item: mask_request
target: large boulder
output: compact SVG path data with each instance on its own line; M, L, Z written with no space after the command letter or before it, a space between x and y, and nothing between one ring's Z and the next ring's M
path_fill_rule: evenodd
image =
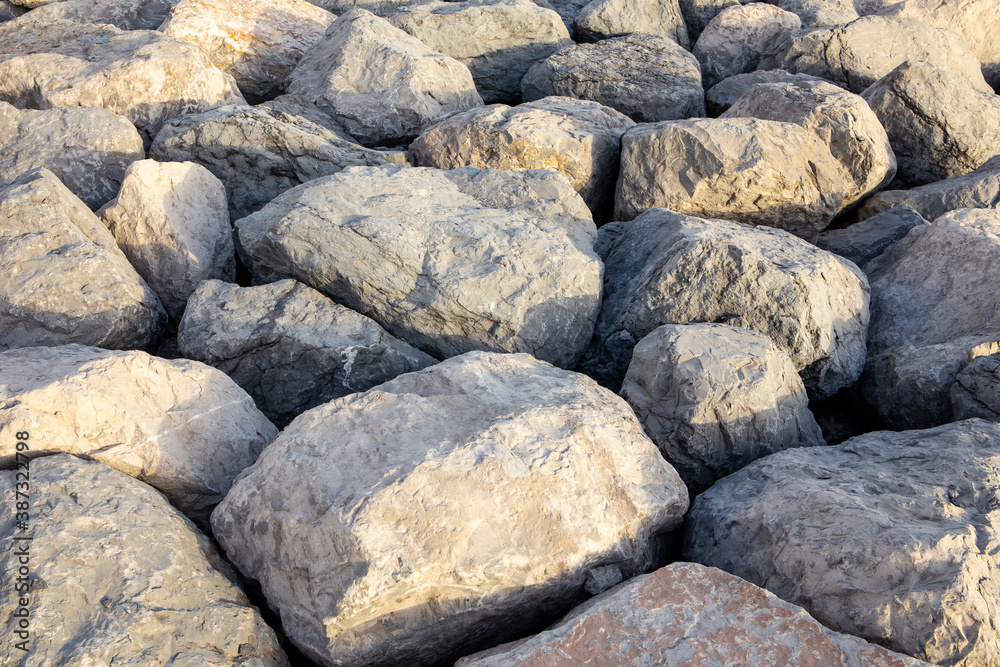
M415 38L365 10L357 9L343 14L328 30L326 36L304 55L289 79L288 92L309 98L342 125L353 136L366 145L407 141L418 135L423 127L456 112L483 105L468 68L454 59L434 51Z
M30 527L19 530L13 521L5 521L0 533L5 548L0 558L0 612L7 620L7 640L0 647L0 660L5 664L203 665L207 667L283 667L289 665L275 634L233 581L233 575L210 541L153 489L98 462L57 455L30 462ZM1 471L0 507L9 518L19 512L23 496L15 496L16 485L27 472L27 465L21 472ZM28 613L28 628L18 639L18 613ZM34 447L37 436L32 431L28 443Z
M768 47L786 30L797 30L802 26L798 15L761 2L754 2L743 5L736 5L726 8L712 19L702 32L692 50L701 65L704 86L710 87L731 76L755 70L760 60L763 50Z
M980 61L985 79L994 87L1000 87L1000 42L996 39L1000 31L1000 13L995 3L991 0L895 0L887 3L879 13L886 16L915 18L935 27L950 30L964 37L971 51Z
M826 227L857 188L844 166L832 155L826 141L816 133L793 123L751 118L697 119L637 125L622 136L621 164L615 197L615 219L628 221L649 208L661 207L687 214L730 219L749 224L774 226L811 240Z
M471 353L313 409L296 419L237 483L212 517L213 532L239 570L260 582L270 604L280 612L286 634L312 659L323 665L364 664L428 665L442 662L509 638L537 624L544 616L568 610L585 592L596 593L654 566L662 534L679 526L689 501L686 488L643 431L626 403L583 376L555 368L526 355Z
M103 109L91 107L77 108L71 107L48 109L43 111L21 110L0 100L0 182L10 183L20 175L34 168L43 167L55 174L73 193L94 210L113 198L120 186L128 165L145 157L142 138L128 120Z
M843 205L848 206L868 195L887 186L896 174L897 162L890 139L877 116L863 98L828 82L807 80L790 83L759 84L751 88L720 117L725 118L752 117L769 120L794 123L813 132L823 139L832 155L838 160L851 177L854 187L846 196Z
M13 434L16 429L32 433L32 456L62 452L100 461L159 489L177 508L194 517L203 519L225 495L236 476L251 464L278 433L274 426L258 411L250 397L222 372L196 361L163 359L136 351L110 351L79 345L17 349L0 353L4 369L0 385L0 430ZM0 446L0 467L12 466L16 456L15 438L7 437Z
M826 231L820 234L816 241L818 247L850 260L863 270L866 264L880 256L895 243L905 237L913 228L926 226L928 222L912 208L906 205L899 205L872 217L840 229Z
M691 40L695 43L701 33L714 17L727 8L741 4L741 0L677 0Z
M864 387L866 397L888 423L898 428L928 427L951 420L949 392L958 372L969 360L984 353L982 346L1000 340L1000 283L995 273L984 268L1000 265L1000 211L992 209L958 209L935 220L928 226L915 229L869 266L872 294L869 336L869 364Z
M731 76L712 86L705 91L706 103L708 114L713 117L717 117L733 105L744 93L757 84L783 83L796 84L800 82L821 81L826 80L802 74L795 74L778 69L779 70L760 70Z
M469 68L479 93L486 102L510 102L519 98L521 80L532 64L573 43L565 24L555 11L541 7L530 0L466 0L462 2L445 2L441 0L433 0L397 11L389 19L392 24L418 39L432 49L457 60Z
M623 114L596 102L562 97L551 97L515 106L493 105L456 114L429 128L409 148L420 165L448 169L468 166L509 170L548 169L564 174L592 209L598 211L611 196L611 185L617 172L621 135L636 123Z
M635 347L620 393L631 404L646 432L678 472L694 497L719 479L768 454L791 447L824 445L822 434L809 408L805 388L792 360L767 337L745 329L715 324L663 325L644 337Z
M696 58L673 41L662 36L634 34L603 40L594 44L582 44L570 46L532 65L521 82L522 97L526 103L550 96L565 96L594 101L622 112L638 122L652 122L702 116L706 113L700 67Z
M904 187L917 186L968 173L981 166L1000 151L1000 95L975 89L948 71L921 61L903 63L864 91L863 97L885 127L898 161L897 182Z
M970 362L957 376L950 390L953 412L956 419L982 418L992 421L1000 422L1000 352L995 354L979 357Z
M806 607L819 621L834 630L853 634L934 664L974 667L997 664L1000 657L1000 630L995 623L1000 602L1000 566L993 551L1000 538L995 509L1000 501L1000 424L970 420L926 431L878 432L856 437L839 446L790 449L760 460L719 482L695 500L685 525L684 557L723 570L766 588L788 602Z
M566 215L546 215L545 206L530 210L528 202L495 201L489 184L474 179L476 170L445 171L434 169L391 166L379 168L354 168L304 184L278 197L261 211L237 222L238 240L256 276L296 278L341 303L376 320L392 334L441 359L477 349L531 353L544 360L566 367L573 365L591 336L600 301L601 263L592 250L594 222ZM525 186L513 176L506 181L511 189ZM556 186L545 199L566 197Z
M110 24L122 30L156 30L179 0L55 0L33 10L22 20L29 21L53 21L66 20L90 24Z
M180 0L159 29L165 34L200 46L216 67L233 76L243 93L252 100L270 97L284 90L287 79L307 50L322 39L329 25L336 19L334 15L305 0Z
M666 324L717 323L748 329L766 336L791 358L812 398L821 399L855 383L864 367L869 293L866 276L852 264L780 230L751 227L734 222L694 218L663 209L652 209L629 223L615 223L602 227L597 249L605 264L603 305L592 344L581 367L607 385L616 389L625 375L635 344L655 329Z
M433 358L390 335L372 320L332 301L318 292L294 280L284 280L257 287L246 287L210 280L202 283L190 299L178 332L178 344L184 355L219 368L250 394L263 413L281 429L307 409L354 392L364 391L404 373L419 370L436 362Z
M652 34L670 38L684 48L688 48L690 44L688 33L677 0L591 0L575 15L574 26L577 36L582 40L594 41L627 34Z
M153 31L124 31L107 24L83 24L70 21L16 21L0 24L0 98L22 108L36 108L89 106L102 107L125 117L148 137L152 137L166 120L179 115L244 101L232 77L215 68L199 47Z
M201 281L214 278L230 280L235 279L235 251L224 186L206 168L191 162L160 163L153 160L141 160L132 164L127 171L118 196L97 212L132 265L158 296L169 316L179 321L188 298Z
M0 189L0 350L29 346L80 343L110 348L139 348L153 345L166 321L166 315L157 297L135 271L99 219L48 170L38 169L27 173Z
M972 172L907 190L894 190L881 192L868 199L859 211L859 217L863 219L874 216L899 205L906 205L913 208L925 218L932 220L950 211L962 208L1000 208L1000 153L985 162Z
M319 177L334 174L349 166L374 166L386 164L385 158L376 151L364 148L302 117L266 107L241 106L224 107L175 119L164 126L150 147L150 157L162 161L194 161L206 167L225 185L232 219L236 220L256 211L286 190Z
M792 667L814 664L829 667L916 667L926 664L892 652L852 636L831 631L811 617L801 608L787 603L767 591L720 570L693 563L675 563L647 575L640 575L574 609L565 617L538 635L464 658L455 667L530 667L583 665L597 656L613 656L614 664L623 667L646 667L653 655L658 664L727 667L735 664Z
M843 25L860 18L858 7L859 3L854 0L767 0L780 8L798 15L804 28L816 28ZM876 0L880 3L885 0Z
M992 92L984 79L977 59L961 36L953 32L932 27L914 19L895 19L878 16L865 16L842 26L785 32L765 52L758 67L762 69L782 69L797 73L809 74L829 80L856 93L860 93L901 64L909 60L925 60L980 90Z

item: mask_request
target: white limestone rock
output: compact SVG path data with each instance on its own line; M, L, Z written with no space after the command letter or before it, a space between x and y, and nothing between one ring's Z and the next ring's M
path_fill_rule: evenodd
M32 10L23 20L38 21L53 21L66 20L88 24L110 24L122 30L156 30L179 0L57 0Z

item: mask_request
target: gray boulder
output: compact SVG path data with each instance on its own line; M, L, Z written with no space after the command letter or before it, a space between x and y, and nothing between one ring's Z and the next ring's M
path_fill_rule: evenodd
M532 64L573 43L562 19L555 11L541 7L530 0L467 0L463 2L432 1L411 6L394 13L389 19L392 24L418 39L432 49L457 60L469 68L479 93L486 102L510 102L519 98L521 80Z
M89 24L110 24L122 30L156 30L179 0L57 0L32 10L23 20L28 21L54 21L65 20Z
M636 346L620 392L636 413L645 430L681 476L693 498L719 479L740 469L760 457L791 447L825 445L822 434L809 408L807 393L792 361L766 337L745 329L715 324L686 324L661 326L643 338Z
M549 97L515 106L493 105L456 114L428 128L411 145L410 150L420 165L448 169L468 166L509 170L548 169L564 174L592 209L597 211L611 196L611 185L617 172L621 135L636 123L623 114L596 102L562 97Z
M956 419L982 418L1000 423L1000 352L991 355L981 356L971 361L956 377L956 381L951 388L952 407Z
M800 82L817 81L826 81L817 77L801 74L795 74L779 69L774 70L760 70L735 75L725 79L707 89L705 93L708 114L713 117L717 117L729 108L748 90L757 84L764 83L783 83L796 84Z
M591 0L575 15L574 24L577 37L582 40L594 41L627 34L652 34L670 38L686 49L690 46L689 36L677 0Z
M24 14L26 9L18 5L13 4L7 0L0 0L0 23L13 20Z
M0 100L0 182L9 183L31 169L43 167L55 174L71 191L91 208L95 210L115 196L129 164L145 157L142 138L127 119L99 108L87 107L80 108L70 107L48 109L43 111L21 110Z
M368 145L407 141L418 135L423 127L456 112L483 105L482 99L476 91L473 79L467 67L454 59L434 51L415 38L365 10L357 9L343 14L329 29L325 37L304 55L289 79L287 92L303 96L313 101L362 143Z
M866 264L881 255L892 245L906 236L911 229L929 224L917 211L906 205L899 205L867 219L844 228L822 232L817 238L816 245L824 250L831 252L847 259L863 269Z
M560 16L570 33L574 32L573 21L578 12L587 4L589 0L532 0L541 7L556 11ZM416 5L427 0L415 0Z
M869 293L866 277L854 265L785 232L768 228L755 228L733 222L694 218L662 209L652 209L629 223L613 223L602 227L596 248L605 264L603 304L591 346L581 368L606 385L617 388L625 374L636 342L664 324L717 323L748 329L763 335L790 356L813 400L827 397L857 381L864 365Z
M196 46L153 31L124 31L107 24L83 24L70 21L19 21L0 24L0 99L24 108L77 107L101 107L123 116L148 137L154 136L164 122L178 115L202 111L213 107L244 102L234 80L213 66L206 55Z
M826 141L816 133L792 123L748 118L674 120L636 126L622 136L621 164L615 197L615 218L628 221L649 208L662 207L685 214L730 219L749 224L773 226L790 231L810 241L828 225L857 189L850 174L831 153Z
M889 184L897 170L897 162L889 138L878 117L863 98L830 83L821 81L799 81L792 83L759 84L749 89L721 118L753 117L769 120L794 123L816 134L825 142L830 152L841 164L850 176L854 186L846 195L842 206L847 207Z
M652 568L658 555L657 536L679 526L688 504L687 492L677 475L646 436L626 403L584 376L554 368L527 355L505 355L476 352L400 377L364 393L347 396L305 413L288 427L239 481L213 515L213 532L242 573L259 580L270 604L280 612L285 631L308 657L322 665L359 664L427 665L444 662L521 633L546 615L566 611L587 591L594 593Z
M275 634L233 581L234 577L209 540L151 488L102 464L61 455L33 461L30 466L30 533L17 530L13 521L5 521L0 536L7 547L0 557L0 614L10 620L7 640L0 647L0 660L5 664L42 664L203 665L207 667L287 667L288 663ZM0 503L5 515L14 517L20 499L15 497L16 471L1 471L4 490ZM16 612L30 610L25 651L17 647ZM28 551L26 568L20 550ZM32 541L15 541L28 535Z
M710 21L724 9L741 4L741 0L677 0L691 40L695 42Z
M859 94L905 61L925 60L979 90L991 92L982 75L978 60L960 35L933 27L914 19L895 19L878 16L865 16L842 26L786 32L763 53L758 69L779 69L821 77Z
M702 116L706 113L700 68L696 58L673 41L662 36L634 34L600 41L595 44L573 45L533 64L521 82L522 97L526 103L550 96L565 96L594 101L622 112L638 122L652 122Z
M981 166L1000 151L1000 96L973 88L950 72L921 61L911 61L902 64L864 91L863 96L886 130L899 164L897 179L901 186L917 186L968 173Z
M29 346L80 343L110 348L142 348L153 345L166 321L166 315L157 297L135 271L99 219L48 170L40 169L28 172L0 189L0 350Z
M701 65L703 81L706 87L712 86L731 76L755 70L760 61L763 50L768 47L785 31L799 29L802 23L797 15L761 2L755 2L742 5L735 5L725 9L713 18L701 33L692 51Z
M474 170L449 171L393 166L377 168L354 167L288 191L257 213L237 222L238 240L255 276L296 278L341 303L374 319L392 334L441 359L477 349L530 353L558 365L572 367L590 338L600 301L601 263L592 251L594 222L564 215L546 217L543 211L507 206L488 181L474 179ZM524 182L513 176L508 182L515 188Z
M150 149L150 157L162 161L194 161L208 168L226 187L230 212L234 221L254 212L286 190L319 177L336 173L349 166L373 166L386 164L385 158L376 151L363 148L301 117L264 107L229 106L178 118L166 124L156 137Z
M910 206L925 218L932 220L950 211L962 208L1000 208L1000 154L989 159L972 172L907 190L892 190L878 193L866 201L859 211L859 217L863 219L877 215L896 206L903 205Z
M719 482L695 500L685 525L684 557L728 572L767 589L785 601L804 606L826 627L861 637L931 663L967 667L995 665L1000 654L1000 631L994 622L1000 601L1000 568L992 548L1000 540L995 511L1000 499L1000 425L971 419L926 431L880 432L863 435L838 446L790 449L760 460Z
M436 362L433 358L394 338L372 320L333 302L318 292L293 280L284 280L262 286L245 288L210 279L202 283L190 299L178 332L178 344L184 355L219 368L250 394L263 413L281 429L295 417L308 409L354 392L364 391L404 373L419 370Z
M258 109L269 109L273 111L278 111L295 116L299 116L331 132L345 141L356 144L357 142L338 122L320 109L314 102L303 96L284 94L254 106Z
M815 28L844 25L860 17L855 0L767 0L784 10L794 13L799 16L803 28Z

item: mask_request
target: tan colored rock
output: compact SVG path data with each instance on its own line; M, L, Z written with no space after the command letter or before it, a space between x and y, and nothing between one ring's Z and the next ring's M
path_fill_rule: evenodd
M175 116L224 105L244 102L233 79L216 68L198 47L153 31L122 31L110 25L90 25L71 22L14 21L0 24L0 98L20 107L43 108L58 106L97 106L126 117L142 132L151 138L165 121Z
M577 35L590 41L594 41L629 34L652 34L670 38L686 49L691 45L686 26L677 0L592 0L581 8L574 18L574 25Z
M746 92L756 84L767 83L785 83L794 84L800 81L826 81L820 78L801 74L794 74L781 70L757 70L757 71L734 75L713 86L705 91L706 103L709 117L717 117L729 108Z
M365 10L356 9L343 14L331 27L324 38L305 54L289 79L288 92L309 98L339 123L353 136L366 145L405 141L417 136L424 127L451 114L482 105L482 99L476 91L472 76L467 67L454 59L434 51L415 38Z
M803 28L816 28L843 25L860 18L859 9L868 14L873 12L865 10L860 6L864 3L853 0L771 0L771 2L782 9L795 13L801 18ZM877 4L893 0L875 0Z
M201 282L211 278L230 280L235 279L235 252L224 186L206 168L191 162L160 163L153 160L141 160L132 164L127 171L120 192L98 214L136 270L159 297L168 315L179 321L188 298Z
M649 664L652 656L664 665L697 665L701 667L728 667L735 664L798 667L815 664L830 667L916 667L927 664L892 652L852 636L831 631L812 618L802 608L786 603L767 591L717 569L690 563L675 563L647 575L641 575L574 609L570 614L538 635L464 658L455 667L569 667L593 661L594 656L614 656L615 665L641 667Z
M288 78L306 51L323 38L327 28L337 17L305 0L240 0L235 3L230 0L180 0L160 27L160 31L169 36L198 45L207 54L213 65L233 76L243 93L251 99L266 98L284 90Z
M626 403L584 376L560 370L526 355L470 353L418 372L403 375L370 391L342 398L301 415L265 452L258 463L240 479L213 515L213 532L242 572L259 580L270 603L280 611L286 633L312 659L323 665L372 663L422 665L456 658L484 644L504 640L537 622L539 615L567 610L585 590L594 593L652 568L656 547L652 538L679 525L688 503L687 493L676 473L647 438Z
M289 664L274 633L234 582L235 578L210 541L152 488L97 462L57 454L30 463L30 530L18 531L12 521L5 521L0 536L5 548L0 556L0 614L11 620L7 626L8 639L0 647L0 660L5 664L203 665L207 667L285 667ZM6 515L13 517L20 498L15 498L15 471L0 471L0 506ZM24 652L17 647L16 615L22 597L28 599L29 635ZM29 574L24 577L21 549L26 550ZM31 582L29 591L21 588L26 580ZM31 542L17 541L29 535Z
M753 2L747 4L728 7L714 17L703 30L692 50L701 65L704 85L710 87L731 76L755 70L760 60L763 50L771 45L780 34L787 30L797 30L802 26L798 15L761 2Z
M758 458L791 447L825 445L821 431L808 407L809 399L793 361L767 337L741 328L715 324L663 325L644 337L635 347L620 393L635 411L645 430L682 477L692 496L702 493L718 479L739 470Z
M25 20L38 21L51 21L68 20L80 23L93 24L110 24L122 30L156 30L179 0L57 0L32 10Z
M253 463L278 432L256 408L251 398L222 372L196 361L163 359L136 351L110 351L78 345L14 349L0 354L5 371L0 383L0 429L5 435L0 449L0 466L12 467L15 455L15 431L28 430L33 436L32 455L63 452L97 460L158 488L176 507L193 517L205 517L225 495L237 474Z
M887 186L896 174L897 162L888 136L879 119L863 98L830 83L819 81L798 81L791 83L759 84L750 88L721 118L751 117L797 124L819 136L848 173L854 185L842 204L846 207Z
M463 2L447 2L432 0L396 11L389 19L392 24L418 39L432 49L457 60L469 68L479 93L486 102L509 102L519 97L521 80L533 63L549 56L562 48L573 44L565 24L555 11L541 7L530 0L467 0Z
M564 174L593 210L597 210L610 196L610 185L617 170L621 136L634 122L623 114L595 102L562 97L550 97L514 107L495 105L456 114L429 128L414 141L410 149L420 165L448 169L468 166L509 170L547 169Z
M1000 660L1000 630L995 623L1000 602L1000 566L994 553L1000 539L996 508L1000 501L1000 424L970 420L924 431L878 432L856 437L839 446L790 449L765 458L724 479L695 499L686 520L684 558L719 568L766 588L785 601L807 607L816 619L835 631L849 633L928 662L959 667L988 667Z
M628 221L649 208L660 207L691 215L721 218L784 229L811 241L826 227L857 188L840 162L831 154L826 141L813 132L793 123L751 118L696 119L639 125L622 136L621 164L615 198L615 218Z
M113 348L141 348L154 344L166 322L166 315L157 297L135 271L99 219L50 172L43 168L28 172L0 189L0 350L22 347L76 343Z

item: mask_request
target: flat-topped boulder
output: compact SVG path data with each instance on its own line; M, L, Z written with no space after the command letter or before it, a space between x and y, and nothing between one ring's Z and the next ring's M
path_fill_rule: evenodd
M529 629L546 615L568 611L585 592L596 594L623 580L652 569L663 533L679 526L688 504L687 492L673 468L660 455L625 402L582 375L564 371L526 355L473 352L318 407L298 417L239 480L213 515L213 532L239 570L260 582L269 604L281 613L284 630L306 656L322 665L372 663L426 665L454 659Z

